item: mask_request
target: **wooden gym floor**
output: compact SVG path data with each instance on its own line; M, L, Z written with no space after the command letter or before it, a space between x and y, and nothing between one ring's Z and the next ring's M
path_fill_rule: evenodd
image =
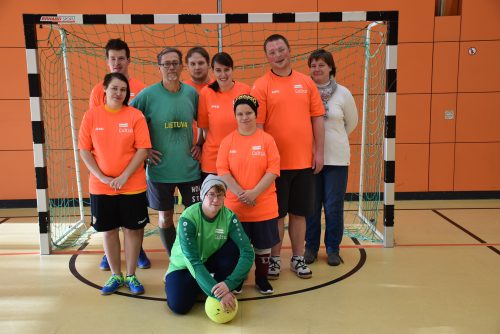
M84 250L68 249L49 256L39 256L38 251L38 229L35 210L31 209L0 210L0 333L223 333L425 333L440 334L463 333L500 333L500 200L479 200L475 201L400 201L396 203L395 230L396 248L384 249L380 245L362 242L358 246L352 239L344 238L341 253L345 263L337 267L327 267L323 248L320 260L312 265L313 278L305 281L295 277L288 267L289 246L282 251L283 264L282 277L273 283L275 294L265 299L255 291L251 276L245 284L243 294L238 297L240 309L235 319L230 324L220 325L213 323L206 317L201 302L186 316L173 315L166 306L162 278L169 263L157 235L145 239L144 246L152 262L152 268L145 270L138 269L137 274L146 289L146 294L139 298L129 296L123 287L117 295L101 296L99 289L110 273L99 271L98 265L102 256L102 238L95 233Z

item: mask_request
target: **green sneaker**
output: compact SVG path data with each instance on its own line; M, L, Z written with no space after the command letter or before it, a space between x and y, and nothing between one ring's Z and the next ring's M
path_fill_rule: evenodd
M122 275L123 274L114 274L110 276L110 277L102 288L101 293L103 295L108 295L113 293L119 289L124 283L124 279Z
M143 286L139 281L136 276L137 275L130 275L125 277L125 284L133 295L138 295L142 294L146 291L145 290Z

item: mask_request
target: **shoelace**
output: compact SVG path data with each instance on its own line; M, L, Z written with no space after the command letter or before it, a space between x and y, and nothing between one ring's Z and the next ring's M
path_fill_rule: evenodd
M297 262L295 264L295 268L297 271L300 267L300 269L304 269L304 270L308 269L307 264L306 266L305 262L303 258L300 258L293 260Z
M280 269L280 265L279 262L274 260L270 259L269 264L269 268L272 270L276 269Z
M112 275L105 284L105 286L109 286L115 283L116 282L122 285L123 281L119 275Z
M135 287L140 286L140 284L136 276L135 275L127 277L127 283L130 285L137 286Z

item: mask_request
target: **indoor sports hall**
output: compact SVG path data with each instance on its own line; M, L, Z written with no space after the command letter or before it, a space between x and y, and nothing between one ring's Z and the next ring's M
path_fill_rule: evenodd
M424 334L500 333L500 79L500 2L496 0L422 0L418 1L370 0L261 1L187 0L171 2L121 0L66 2L55 0L1 0L0 68L5 77L0 84L0 138L0 333L413 333ZM288 261L293 253L286 220L279 279L272 280L273 294L263 294L257 290L252 268L238 295L238 309L231 321L221 324L210 320L205 311L205 295L201 294L189 314L177 315L167 306L164 278L170 261L159 234L158 212L150 208L142 246L152 266L135 270L146 292L132 295L125 286L106 296L100 293L111 272L99 269L105 252L103 234L94 230L90 204L89 171L78 151L78 132L93 88L109 71L104 45L111 39L121 38L130 48L129 74L148 86L162 81L160 65L170 70L172 64L159 64L157 54L166 47L177 47L184 55L191 47L202 46L211 55L226 51L234 60L234 79L252 87L256 79L271 71L263 42L271 34L285 35L289 43L291 69L310 76L308 57L315 49L326 49L335 58L335 79L352 93L359 121L349 137L350 159L347 186L343 204L344 230L340 248L341 264L330 266L324 242L325 218L323 214L321 243L316 260L309 265L313 277L299 279ZM174 224L184 211L182 195L175 192ZM189 80L187 63L182 64L180 82ZM121 267L125 268L122 232ZM305 139L295 135L297 144Z

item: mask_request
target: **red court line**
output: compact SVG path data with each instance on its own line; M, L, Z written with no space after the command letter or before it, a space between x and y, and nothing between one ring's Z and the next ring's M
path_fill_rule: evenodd
M13 253L15 252L9 253L0 253L0 256L8 256L25 255L38 255L40 254L39 250L38 252L19 252Z
M483 243L474 244L468 243L457 244L445 243L437 243L435 244L429 243L425 244L396 244L394 248L401 247L500 247L500 243ZM53 251L53 255L73 255L77 254L81 255L86 254L104 254L104 250L83 250L81 251ZM378 248L384 248L384 245L343 245L339 248L346 249L355 249ZM40 252L10 252L6 253L0 253L0 256L32 255L38 255ZM149 253L163 253L166 251L163 249L145 249ZM284 249L292 249L288 245L281 248Z
M437 243L439 244L396 244L396 247L423 247L421 246L428 247L454 247L456 246L461 247L466 246L464 247L475 246L484 246L489 247L487 246L495 247L499 247L500 245L500 244L496 243L489 243L469 244L455 244L445 243L441 244Z

